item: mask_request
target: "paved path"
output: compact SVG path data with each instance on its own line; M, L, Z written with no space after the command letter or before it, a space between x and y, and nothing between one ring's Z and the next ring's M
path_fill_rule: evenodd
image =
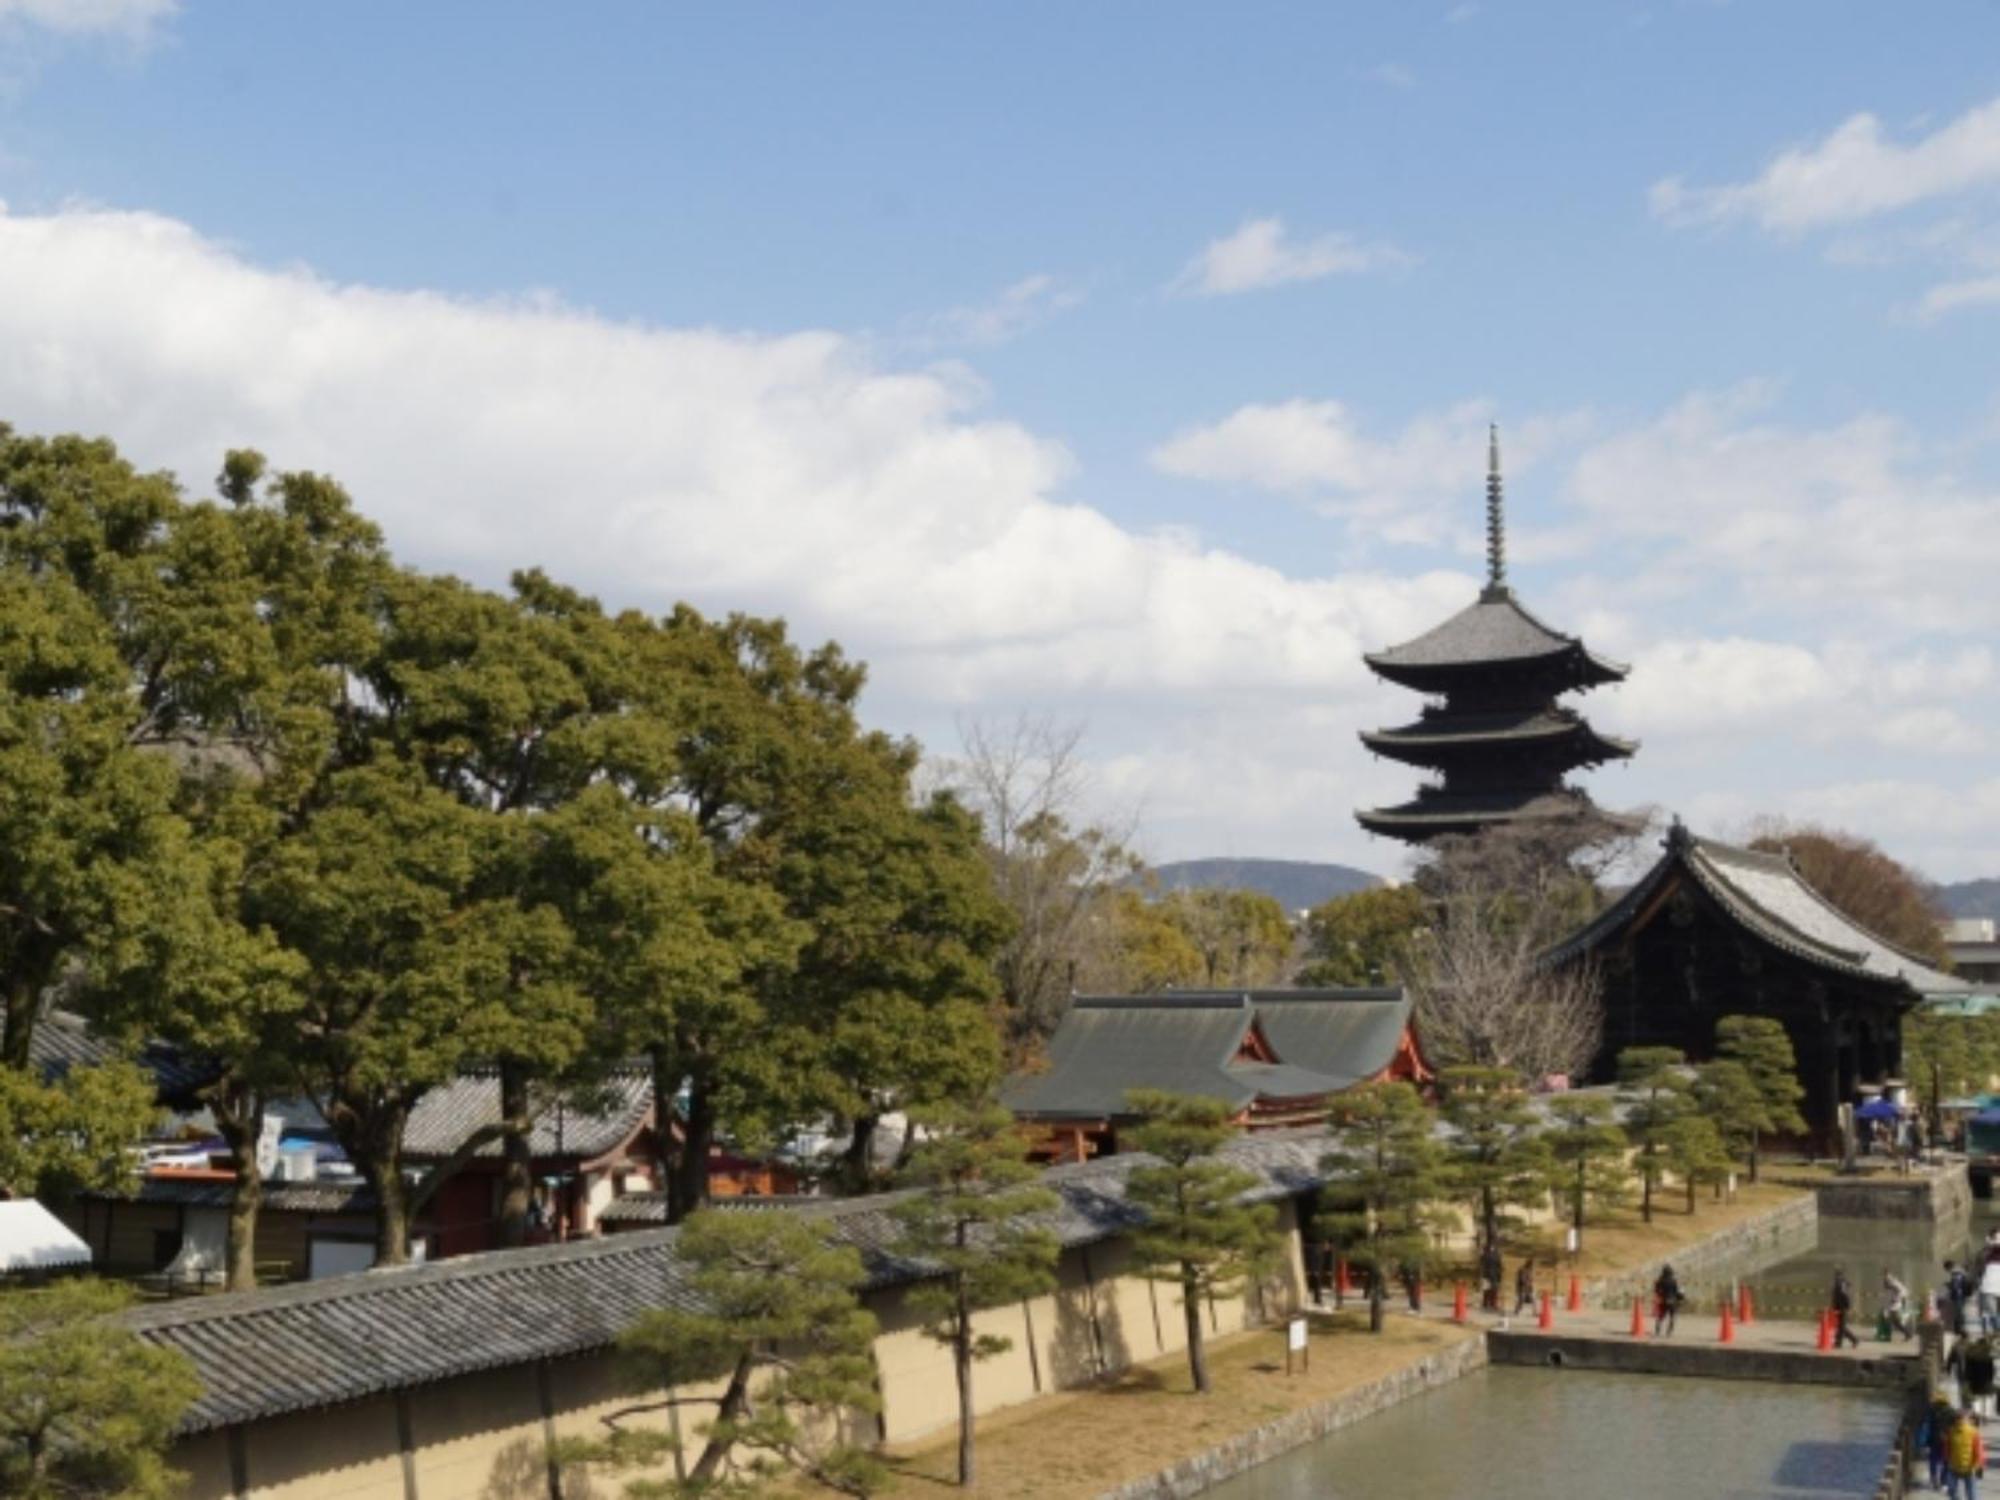
M1676 1332L1654 1340L1649 1315L1644 1339L1635 1340L1630 1337L1630 1308L1621 1313L1591 1310L1569 1313L1557 1306L1553 1327L1542 1336L1721 1347L1719 1339L1719 1311L1697 1313L1683 1309ZM1817 1325L1810 1322L1756 1319L1748 1325L1736 1325L1731 1346L1750 1351L1815 1352ZM1897 1338L1886 1344L1872 1338L1873 1328L1855 1327L1862 1344L1826 1353L1823 1358L1876 1359L1895 1356L1916 1357L1917 1340ZM1506 1320L1509 1332L1529 1334L1541 1333L1533 1316ZM1498 1329L1502 1321L1475 1313L1470 1326Z

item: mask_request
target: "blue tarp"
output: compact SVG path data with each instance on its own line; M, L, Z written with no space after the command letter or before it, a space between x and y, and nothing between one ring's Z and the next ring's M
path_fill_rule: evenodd
M1969 1122L1974 1125L1986 1127L2000 1127L2000 1107L1983 1109L1971 1116Z
M1858 1107L1855 1112L1857 1118L1871 1120L1887 1120L1899 1118L1901 1112L1898 1106L1887 1100L1878 1098L1869 1101Z

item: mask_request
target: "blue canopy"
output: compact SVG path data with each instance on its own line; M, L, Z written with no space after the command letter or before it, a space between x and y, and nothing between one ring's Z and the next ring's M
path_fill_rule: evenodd
M1860 1105L1855 1112L1856 1118L1871 1120L1887 1120L1899 1117L1900 1108L1892 1102L1881 1098L1877 1098Z
M2000 1126L2000 1107L1995 1107L1982 1110L1969 1117L1969 1123L1984 1127L1991 1127Z

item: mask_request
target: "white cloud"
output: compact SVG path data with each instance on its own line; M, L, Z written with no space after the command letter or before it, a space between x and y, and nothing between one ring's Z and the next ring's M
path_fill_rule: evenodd
M257 268L172 219L76 209L44 217L0 217L0 282L24 293L0 301L0 407L20 428L108 431L145 464L165 464L199 482L229 445L256 444L278 463L337 473L406 557L492 579L532 562L617 598L659 607L682 595L709 606L782 612L872 658L894 691L935 700L1022 687L1140 694L1273 684L1324 689L1362 681L1362 644L1414 630L1468 585L1462 576L1299 578L1179 535L1134 532L1059 494L1074 465L1061 446L973 409L975 386L948 371L878 369L852 340L818 331L776 337L615 324L556 303L483 302L330 283L304 271Z
M1182 270L1170 289L1200 296L1228 295L1343 274L1362 273L1406 265L1411 257L1390 245L1363 241L1346 232L1329 232L1304 241L1290 238L1280 217L1249 220L1231 234L1213 241Z
M1719 639L1668 639L1646 647L1633 661L1631 677L1616 693L1617 721L1639 735L1730 733L1795 718L1802 710L1836 701L1841 685L1811 650L1789 643L1731 637Z
M925 332L929 342L989 346L1007 342L1084 301L1082 290L1050 273L1038 273L1013 283L988 302L949 309L930 318Z
M1416 80L1414 73L1405 65L1393 62L1385 62L1370 68L1368 76L1373 80L1391 88L1406 89L1414 87Z
M179 0L0 0L0 23L15 22L31 25L62 35L109 35L132 40L144 40L179 10Z
M1931 321L1964 309L2000 306L2000 274L1941 283L1928 289L1919 302L1917 312L1922 321Z
M1820 141L1782 151L1757 177L1745 182L1714 187L1690 187L1678 176L1656 182L1649 195L1653 212L1667 222L1686 225L1748 220L1772 231L1797 232L1860 221L2000 182L2000 98L1974 108L1926 136L1904 145L1888 139L1878 118L1867 113L1853 115Z

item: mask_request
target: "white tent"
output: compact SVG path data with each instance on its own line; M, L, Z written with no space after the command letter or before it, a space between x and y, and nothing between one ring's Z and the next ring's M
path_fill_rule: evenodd
M31 1200L0 1201L0 1276L90 1264L92 1256L88 1245L38 1202Z

